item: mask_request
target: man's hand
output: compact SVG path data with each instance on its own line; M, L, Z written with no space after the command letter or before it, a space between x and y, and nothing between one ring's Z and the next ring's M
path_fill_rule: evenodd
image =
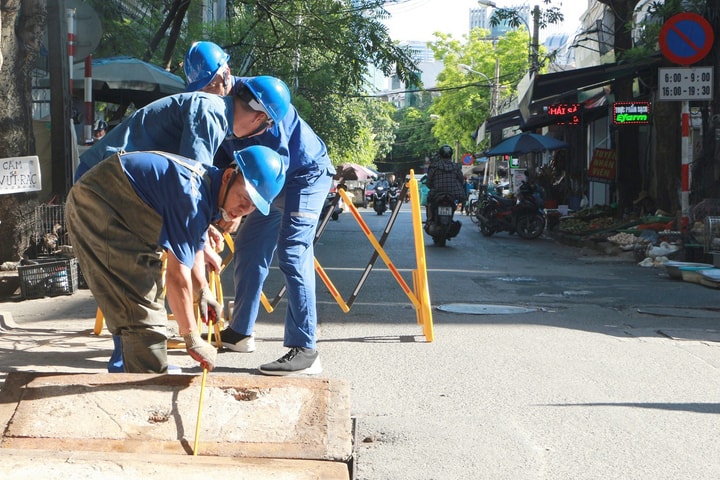
M224 238L220 231L214 226L210 225L208 228L208 242L210 246L215 252L220 253L224 250Z
M183 336L186 346L187 353L195 360L199 362L202 368L211 371L213 370L215 365L217 354L216 348L212 346L202 339L198 331L193 331Z
M216 252L206 241L203 252L204 258L205 263L211 271L219 272L221 267L222 261L221 257Z
M206 324L215 324L222 316L223 310L223 306L218 302L208 286L206 284L200 291L198 302L202 321Z
M225 232L232 234L236 232L241 223L242 217L238 217L229 222L222 219L222 218L215 224Z

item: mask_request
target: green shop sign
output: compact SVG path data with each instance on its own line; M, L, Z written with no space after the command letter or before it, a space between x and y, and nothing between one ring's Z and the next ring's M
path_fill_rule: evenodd
M613 123L617 125L638 124L648 124L650 115L650 102L615 102L613 105Z

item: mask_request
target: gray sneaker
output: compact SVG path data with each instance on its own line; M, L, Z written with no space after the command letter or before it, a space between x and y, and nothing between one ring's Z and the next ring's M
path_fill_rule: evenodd
M266 375L275 375L280 376L296 374L316 375L322 372L322 368L317 350L300 347L292 347L283 357L273 362L259 366L259 371Z

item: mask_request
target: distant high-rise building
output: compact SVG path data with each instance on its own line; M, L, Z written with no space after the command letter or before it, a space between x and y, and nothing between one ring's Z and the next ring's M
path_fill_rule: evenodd
M428 47L428 42L420 41L409 41L407 42L401 42L400 45L401 47L405 46L409 47L412 53L412 57L419 62L431 62L435 60L433 51Z
M490 29L488 19L488 7L482 7L480 8L471 8L469 14L469 31L475 28Z

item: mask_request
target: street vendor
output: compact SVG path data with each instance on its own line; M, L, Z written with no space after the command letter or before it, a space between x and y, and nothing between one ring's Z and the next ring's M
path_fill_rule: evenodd
M267 215L271 203L283 187L285 175L281 157L268 147L253 146L234 152L235 161L226 169L209 166L182 156L158 151L146 151L114 154L85 173L70 190L65 209L66 221L71 241L84 277L104 316L110 333L120 338L125 373L165 373L167 369L167 346L165 293L189 355L210 371L215 367L216 349L201 338L195 318L193 303L197 301L204 321L213 322L222 316L222 307L208 288L203 251L208 226L222 218L229 223L254 211ZM162 255L166 253L165 289L163 293Z

